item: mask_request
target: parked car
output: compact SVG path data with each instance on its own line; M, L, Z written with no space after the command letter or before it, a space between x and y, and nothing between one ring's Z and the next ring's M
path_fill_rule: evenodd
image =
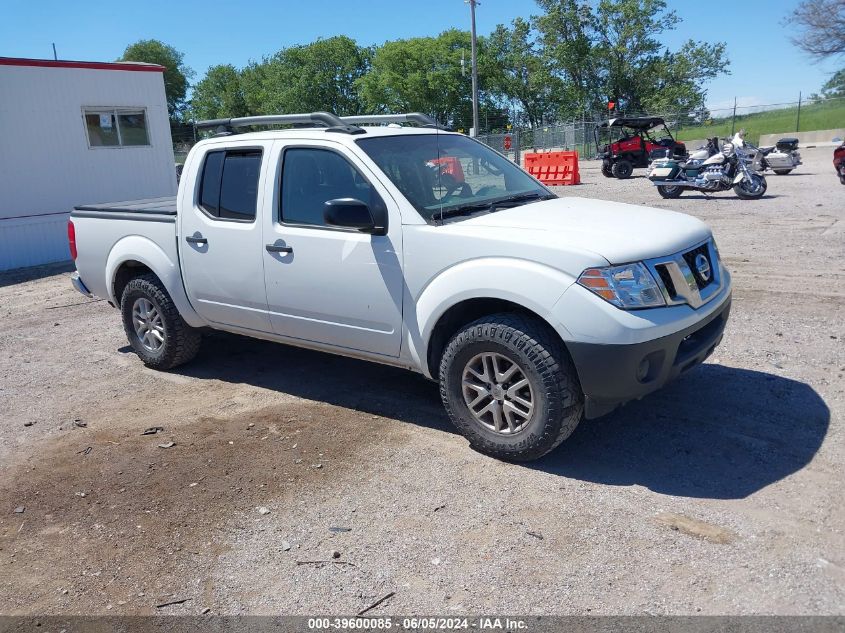
M598 159L602 160L601 172L604 176L624 179L632 176L634 168L647 167L654 158L672 158L683 161L687 156L685 144L674 139L663 118L657 117L628 117L610 119L595 127L594 136Z
M688 215L618 203L558 196L504 157L473 139L441 129L423 115L392 115L342 119L327 113L205 122L224 127L221 135L197 143L188 156L176 198L81 206L72 212L68 230L76 271L71 281L83 295L104 297L120 311L128 341L147 366L166 371L193 359L206 327L411 369L439 382L442 400L452 421L477 449L502 459L536 459L565 441L582 418L595 418L632 399L641 398L707 358L721 340L731 305L731 280L707 225ZM233 135L228 131L262 123L293 123L313 126ZM424 127L358 127L365 123L420 121ZM463 183L454 188L459 165ZM444 171L454 178L443 184Z
M839 147L834 150L833 160L833 164L842 185L845 185L845 141Z

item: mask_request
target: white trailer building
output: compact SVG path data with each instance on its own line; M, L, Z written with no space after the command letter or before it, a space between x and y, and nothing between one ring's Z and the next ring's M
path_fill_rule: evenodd
M163 76L164 67L150 64L59 61L0 57L0 271L69 259L66 228L68 216L74 205L174 195L177 187Z

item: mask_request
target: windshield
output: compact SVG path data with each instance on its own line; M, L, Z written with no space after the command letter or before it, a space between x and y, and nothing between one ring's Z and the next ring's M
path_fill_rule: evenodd
M482 144L465 136L453 134L426 134L376 137L357 140L360 146L384 172L422 216L428 221L495 211L510 206L555 197L552 193L508 160Z
M670 134L668 129L663 122L647 128L636 128L625 126L621 127L620 138L632 138L641 134L646 138L652 140L656 140L662 138L668 138Z

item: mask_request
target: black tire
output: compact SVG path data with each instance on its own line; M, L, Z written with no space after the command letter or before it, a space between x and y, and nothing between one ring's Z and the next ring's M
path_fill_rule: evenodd
M845 175L840 175L839 180L840 178L840 183L843 185L845 185Z
M790 173L794 170L792 169L775 169L773 170L776 175L786 175Z
M677 199L682 195L683 191L683 187L679 186L674 186L658 185L657 188L659 195L665 199Z
M612 164L612 175L618 179L628 179L633 173L633 164L629 161L625 159L620 159Z
M605 177L610 178L614 177L612 171L612 166L607 164L603 163L601 168L601 172Z
M755 176L760 179L760 187L752 192L750 192L747 188L743 187L745 180L733 186L733 190L740 199L746 200L759 199L764 195L767 189L767 183L765 177L760 175Z
M156 275L148 274L131 279L125 287L121 299L121 310L124 329L130 344L141 360L149 367L160 370L167 370L188 362L194 358L199 350L202 334L196 329L191 327L184 321L163 285ZM161 316L161 322L164 332L164 339L159 349L154 351L147 348L136 331L133 321L133 309L138 299L145 299L151 303Z
M501 313L484 317L467 325L452 338L446 347L439 368L440 389L443 402L451 421L476 450L497 458L512 461L527 461L536 459L551 451L570 436L582 418L583 396L574 366L562 343L546 324L534 318L514 313ZM534 408L530 416L516 432L506 434L489 429L473 415L464 397L463 376L468 364L481 353L495 353L516 364L531 386Z

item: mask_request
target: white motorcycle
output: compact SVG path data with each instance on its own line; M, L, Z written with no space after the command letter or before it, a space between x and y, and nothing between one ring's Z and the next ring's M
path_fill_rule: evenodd
M756 151L753 155L747 149L731 143L725 143L718 152L708 156L710 149L704 148L692 154L686 161L670 158L660 158L653 161L647 176L663 198L671 199L678 198L686 190L698 190L706 193L733 190L739 198L746 200L761 198L768 187L763 173L763 152Z
M721 152L721 144L718 137L714 137L709 139L708 138L706 145L701 146L689 153L686 163L688 166L693 167L700 165L709 158Z
M784 175L788 174L798 166L802 164L800 153L798 151L798 139L792 138L783 138L779 140L775 146L756 147L748 142L745 143L745 151L755 157L757 153L761 154L763 169L772 169L776 175Z
M766 147L760 148L764 155L767 166L771 168L776 175L785 175L789 173L798 166L802 164L800 153L798 151L798 139L794 138L780 138L774 147Z

